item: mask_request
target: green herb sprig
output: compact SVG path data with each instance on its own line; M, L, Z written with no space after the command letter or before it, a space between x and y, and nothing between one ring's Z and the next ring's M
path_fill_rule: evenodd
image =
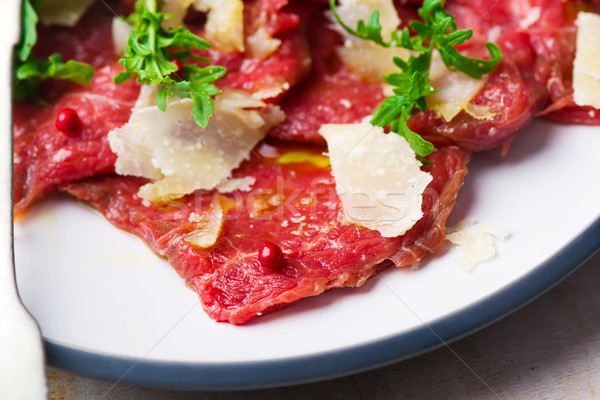
M335 0L329 0L330 7L337 21L345 31L362 39L371 41L383 47L399 47L421 54L409 56L407 61L393 57L394 64L402 71L398 73L383 74L383 80L393 87L394 95L385 99L375 111L371 124L375 126L386 127L405 138L419 157L424 157L433 152L435 146L407 127L408 121L417 109L423 111L427 108L426 95L438 91L430 86L429 76L434 48L437 49L445 66L452 71L459 71L473 78L479 79L485 74L492 72L502 59L502 52L496 44L485 43L491 58L487 60L471 58L461 55L455 47L472 38L473 30L458 30L455 19L443 8L444 0L425 0L418 13L422 21L412 21L409 25L417 34L412 36L408 27L399 32L393 31L389 42L383 39L379 11L374 11L366 22L360 19L355 30L343 22L336 9Z
M37 42L37 24L39 20L37 13L34 6L30 0L24 0L22 12L22 39L18 49L15 70L16 79L14 93L15 98L19 99L27 97L37 99L38 89L39 83L43 80L51 78L58 79L65 79L83 85L88 85L93 77L95 71L93 67L87 64L71 60L63 63L61 55L58 53L51 54L47 59L40 60L35 58L32 53L33 48Z
M199 67L198 65L185 63L182 79L174 79L172 74L177 73L178 68L172 61L192 58L201 61L210 61L194 55L190 52L192 48L203 50L210 48L210 43L181 27L165 29L161 26L163 20L169 16L161 13L156 0L139 0L136 4L134 13L123 19L134 27L128 40L124 55L120 62L125 67L125 71L119 73L114 80L118 85L135 77L137 81L143 84L160 86L157 96L157 105L162 111L166 111L166 102L167 96L172 97L188 98L193 100L193 116L196 123L202 127L206 127L210 116L214 113L214 106L213 97L221 93L213 83L226 73L226 67L216 66Z

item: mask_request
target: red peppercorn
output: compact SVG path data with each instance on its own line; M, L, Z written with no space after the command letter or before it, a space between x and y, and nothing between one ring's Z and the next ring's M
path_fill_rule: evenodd
M184 78L185 73L183 65L181 61L177 59L171 60L172 65L173 63L177 68L177 70L172 73L171 74L174 79L180 79Z
M80 134L82 129L82 125L81 121L78 116L76 111L70 108L65 108L60 111L57 116L55 123L57 129L64 134L68 136L75 137Z
M277 270L281 268L283 264L283 254L281 248L275 244L270 242L265 242L261 247L258 253L258 259L261 265L265 267L270 269Z

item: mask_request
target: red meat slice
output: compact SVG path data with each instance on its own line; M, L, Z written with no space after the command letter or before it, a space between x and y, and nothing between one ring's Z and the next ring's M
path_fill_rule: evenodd
M139 91L136 85L132 83L116 86L112 82L112 78L121 68L115 64L98 70L89 88L79 87L63 95L49 107L25 102L16 102L14 109L14 180L15 214L20 214L33 202L55 190L57 186L63 183L88 177L97 173L113 171L116 157L110 149L106 135L112 129L123 125L128 120ZM71 137L63 134L55 128L54 124L58 112L67 106L76 110L84 128L78 137Z
M559 107L547 114L543 114L548 118L563 123L572 123L586 125L600 125L600 110L589 106L579 106L573 101L572 96L568 97L565 97L565 106L560 106L560 103L554 103L559 106Z
M90 63L98 69L90 87L85 87L62 81L46 83L41 89L43 96L52 106L48 107L28 101L16 101L14 109L14 180L15 214L20 214L31 204L56 189L58 185L85 178L95 174L113 171L116 157L111 150L106 137L109 131L126 123L139 92L138 85L131 81L122 85L113 84L112 79L122 68L117 64L110 36L113 14L106 6L99 4L91 9L75 28L40 28L40 41L36 49L41 58L59 50L64 59L74 59ZM288 88L294 86L306 73L310 65L307 49L303 38L296 29L297 20L293 14L281 11L286 1L261 0L250 3L245 9L248 14L264 14L270 30L276 35L280 33L282 44L276 52L264 60L247 60L243 54L223 55L216 52L210 52L217 62L229 67L227 77L220 85L255 91L271 87L276 83L287 82ZM83 123L83 131L79 137L66 137L53 126L58 112L67 107L75 109Z
M211 318L236 324L244 324L261 314L284 306L305 297L314 296L332 288L360 285L376 272L382 262L390 258L397 266L411 265L427 254L439 250L445 239L445 223L467 170L465 164L465 153L453 148L447 148L430 155L432 180L425 192L423 206L424 216L404 237L384 238L377 232L342 222L342 212L330 171L306 163L289 166L280 165L273 159L256 155L235 172L236 177L252 176L257 180L251 192L226 195L211 193L199 193L159 207L141 200L136 194L143 180L112 175L97 177L65 186L64 190L78 198L89 202L103 213L113 224L136 233L150 243L155 252L166 256L177 271L198 293L204 308ZM229 204L220 236L215 245L207 249L197 249L184 240L184 236L195 229L189 217L193 213L200 215L205 214L216 195L223 204ZM279 271L273 271L260 265L257 258L258 249L263 242L277 243L285 254L285 267Z
M341 35L329 28L330 22L324 18L325 6L314 4L310 7L306 7L300 19L308 25L307 35L313 63L310 75L299 85L284 96L280 104L286 114L285 122L271 131L269 135L285 140L309 142L324 144L324 139L317 133L323 123L355 123L371 113L384 99L380 84L363 81L350 73L337 57L336 48L342 44Z
M492 120L478 121L463 112L447 124L432 112L418 113L411 121L410 126L437 144L455 144L466 150L476 151L490 149L499 145L507 146L524 126L531 120L537 111L560 99L568 91L575 41L574 19L576 15L574 2L559 2L552 0L519 0L499 2L491 1L456 0L448 3L447 8L456 18L460 28L470 28L474 30L474 36L468 46L482 48L491 31L500 29L496 43L501 47L504 57L502 64L490 76L486 85L474 100L474 104L486 105L498 113ZM531 15L540 17L528 21Z
M260 27L265 27L271 36L282 41L275 53L264 59L250 58L243 53L223 54L213 51L208 52L214 63L228 67L228 73L218 84L222 87L228 87L242 89L252 92L268 88L279 87L283 84L287 84L279 97L305 77L310 68L311 60L305 37L304 26L299 27L299 18L297 13L301 13L306 6L300 3L290 7L287 0L255 0L244 4L244 20L245 36L249 37Z
M485 57L485 42L489 40L488 34L495 31L498 35L497 42L503 50L504 58L497 70L491 74L486 84L472 103L490 107L496 114L493 119L480 121L463 112L448 123L431 111L416 113L408 126L439 146L456 145L468 151L479 151L509 144L523 126L530 122L536 111L565 94L560 85L567 80L574 46L573 23L575 14L573 4L550 0L507 1L485 0L449 0L445 6L456 18L459 28L474 29L473 39L459 49L474 57ZM311 45L323 61L313 72L309 81L291 91L282 103L288 117L284 125L271 131L271 135L285 139L324 143L317 131L322 123L331 122L345 123L357 121L370 114L381 102L381 90L378 84L364 82L352 77L340 64L334 50L341 42L336 33L324 27L317 17L312 19L317 23L310 30L315 33ZM527 27L521 27L529 9L540 7L540 18ZM398 5L399 14L404 22L414 19L415 9Z

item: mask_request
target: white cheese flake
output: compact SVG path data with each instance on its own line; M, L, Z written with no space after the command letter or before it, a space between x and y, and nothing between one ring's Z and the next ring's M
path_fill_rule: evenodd
M184 236L184 240L198 248L207 248L213 246L216 242L221 232L224 220L224 213L222 207L218 198L212 202L209 210L201 216L194 213L191 214L189 220L195 224L195 230Z
M581 106L591 106L595 108L600 108L600 15L584 12L580 12L577 17L576 24L578 28L577 36L576 53L574 64L573 77L574 99L575 103Z
M437 112L447 121L450 121L464 109L468 108L472 100L486 83L486 79L476 79L458 71L449 71L442 61L438 51L436 49L433 54L430 72L430 83L433 88L439 91L431 94L426 97L428 108ZM483 115L495 116L494 112L483 113Z
M240 178L235 178L229 179L220 184L216 189L221 193L231 193L235 191L240 191L247 192L251 191L252 187L256 183L256 178L251 176Z
M276 51L279 47L281 43L281 39L273 38L268 31L265 26L260 26L254 33L246 39L249 57L260 59L265 59Z
M382 128L373 126L368 123L356 124L325 124L318 131L327 141L332 170L336 184L336 190L342 202L346 221L350 223L360 225L372 230L377 230L385 237L395 237L405 234L423 215L421 208L423 191L432 180L431 174L421 171L421 163L416 159L414 151L405 139L396 134L385 134Z
M122 18L114 17L112 21L111 31L114 51L115 55L120 56L124 54L127 44L132 28L129 24L121 19Z
M338 53L343 62L356 74L365 79L375 81L380 81L383 73L395 72L397 68L393 62L393 56L407 59L409 54L408 50L396 47L386 48L366 40L361 39L349 34L338 24L330 13L329 18L332 22L332 27L338 31L344 39L344 44L338 48ZM359 20L366 20L375 11L380 11L380 21L382 28L382 36L385 40L389 40L390 34L398 28L400 20L392 0L341 0L337 10L343 21L350 27L356 27Z
M243 15L244 5L242 0L167 0L161 12L171 15L171 17L163 21L163 27L168 28L176 28L183 25L183 21L191 5L198 11L207 13L207 18L205 26L205 35L207 40L211 43L212 47L222 52L227 53L238 51L244 52L244 20Z
M510 236L507 228L498 224L486 223L476 223L472 220L466 219L449 228L446 239L458 247L458 256L456 260L465 270L471 271L478 265L495 257L496 253L494 238L496 238L504 240Z
M232 170L238 167L242 161L248 158L253 149L272 127L282 122L285 117L277 106L269 105L252 97L247 91L226 89L215 100L215 113L211 118L208 126L204 129L195 124L192 114L193 102L189 99L178 99L169 103L165 112L160 111L155 105L147 106L153 89L143 89L127 124L110 132L108 136L111 147L118 157L115 166L117 174L146 177L155 181L141 187L138 196L153 202L161 202L180 197L200 189L212 190L232 175Z
M194 3L194 8L199 11L208 12L207 20L205 25L206 39L218 50L227 53L238 51L244 52L244 22L243 13L244 5L242 0L196 0Z
M285 91L289 89L290 85L286 82L281 83L275 83L271 86L266 87L259 90L253 93L252 96L257 99L262 100L270 99L275 98L280 95Z
M189 8L194 2L194 0L167 0L161 10L162 14L170 15L170 18L165 19L161 25L165 28L177 28L182 25Z
M55 25L71 27L75 26L88 9L89 9L96 0L46 0L38 2L37 9L40 20L45 26Z

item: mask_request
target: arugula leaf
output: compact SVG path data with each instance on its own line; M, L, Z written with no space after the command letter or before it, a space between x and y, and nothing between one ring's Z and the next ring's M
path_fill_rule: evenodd
M160 11L156 0L139 0L136 4L134 13L123 19L134 27L128 40L124 55L120 62L126 70L121 72L113 79L118 85L135 77L138 83L161 86L157 94L157 105L163 112L167 108L167 96L193 99L193 114L195 122L204 129L207 125L209 118L214 112L213 97L221 93L213 83L226 74L226 68L221 66L200 67L194 64L188 64L184 68L181 78L175 76L178 72L178 68L171 60L184 60L190 58L200 61L210 61L192 54L191 48L203 50L210 48L210 43L181 27L165 29L161 26L166 16Z
M385 74L382 79L393 87L394 95L384 100L374 112L371 124L375 126L390 127L390 130L404 137L421 159L434 151L434 145L425 140L417 133L409 129L407 123L417 108L423 112L426 108L426 95L437 91L430 86L429 75L433 51L437 49L445 66L452 71L459 71L473 78L479 79L485 74L492 72L502 59L502 52L496 44L485 43L491 58L486 60L470 58L460 54L455 47L472 38L473 30L458 30L455 19L443 8L443 0L425 0L418 13L423 21L413 21L408 25L417 33L412 37L408 28L404 28L400 34L393 32L389 41L384 40L381 33L382 27L379 21L380 11L373 11L366 24L363 19L358 21L356 29L352 29L342 21L336 9L335 0L329 0L330 7L335 18L345 31L354 36L371 41L383 47L401 47L420 54L410 56L406 61L396 57L392 60L402 72Z
M37 24L39 19L30 0L23 0L22 19L22 25L23 35L21 46L18 53L19 60L26 61L29 57L34 46L37 41Z
M29 0L24 0L22 12L22 38L17 57L15 68L15 75L16 79L14 92L15 98L20 99L27 97L35 98L40 81L51 78L58 79L65 79L83 85L88 85L92 78L95 72L94 68L87 64L71 60L63 63L60 53L54 53L45 60L38 60L32 54L32 50L37 42L37 24L39 19L34 7L34 3Z
M38 60L30 58L16 69L16 75L17 81L15 87L15 97L18 99L30 96L37 91L37 87L40 81L51 78L58 79L65 79L79 84L86 85L90 82L95 72L94 68L87 64L70 60L65 63L62 62L62 56L58 53L54 53L46 60Z

